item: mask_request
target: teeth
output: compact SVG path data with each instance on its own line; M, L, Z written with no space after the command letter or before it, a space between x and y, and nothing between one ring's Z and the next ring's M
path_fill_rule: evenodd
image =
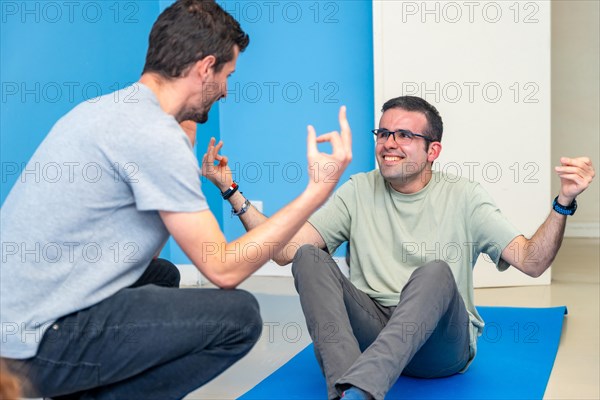
M400 157L396 156L384 156L384 159L387 161L400 161L401 159Z

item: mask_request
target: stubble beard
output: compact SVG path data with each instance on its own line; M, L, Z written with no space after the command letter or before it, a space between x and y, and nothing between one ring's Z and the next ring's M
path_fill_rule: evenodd
M390 183L404 185L411 182L422 179L423 173L428 163L419 163L411 161L407 161L395 166L387 166L380 164L380 172L384 179Z

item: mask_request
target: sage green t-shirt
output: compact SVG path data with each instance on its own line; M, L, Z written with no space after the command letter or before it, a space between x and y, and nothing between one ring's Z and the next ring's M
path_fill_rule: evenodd
M471 322L471 345L474 357L477 339L483 328L483 321L474 306L472 270L479 255L485 252L501 271L509 267L500 257L503 249L520 233L502 214L489 195L479 184L460 177L434 172L431 180L422 190L413 194L402 194L394 190L385 182L378 169L373 171L354 175L334 193L328 202L308 220L321 234L331 254L344 242L350 241L350 280L359 289L384 306L395 306L399 301L401 291L414 270L430 261L438 259L447 262L453 273L460 293L468 310Z

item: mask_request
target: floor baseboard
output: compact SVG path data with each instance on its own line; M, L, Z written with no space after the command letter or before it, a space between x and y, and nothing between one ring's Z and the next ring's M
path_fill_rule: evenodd
M579 222L570 223L568 222L566 226L565 233L565 237L582 238L600 238L600 222L593 222L577 223Z

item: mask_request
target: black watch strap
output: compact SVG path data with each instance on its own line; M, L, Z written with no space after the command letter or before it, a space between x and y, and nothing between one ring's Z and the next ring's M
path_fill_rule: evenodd
M553 204L553 210L562 215L566 215L569 216L574 214L577 208L577 203L575 199L571 202L571 204L567 206L561 205L558 201L558 196L554 199Z

